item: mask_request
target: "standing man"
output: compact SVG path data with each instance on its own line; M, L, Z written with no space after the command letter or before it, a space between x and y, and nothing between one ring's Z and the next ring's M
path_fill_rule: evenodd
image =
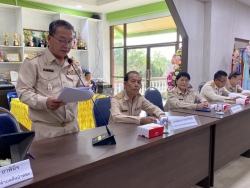
M225 88L225 85L227 81L227 73L221 70L218 70L214 75L214 80L207 82L202 88L200 93L200 97L205 98L208 102L217 101L231 100L235 100L237 98L241 98L239 97L233 98L229 97L230 92Z
M165 113L159 108L151 103L140 94L139 91L141 88L141 83L142 79L139 73L135 71L130 71L125 75L124 80L124 86L125 90L119 93L114 97L111 100L111 116L110 114L109 124L114 123L122 122L123 123L143 124L156 123L156 118L155 120L154 116L158 118L160 118L160 116L165 116ZM154 117L146 117L140 117L141 110L143 110Z
M49 45L44 52L39 52L37 56L25 59L20 70L16 89L20 100L29 106L29 117L32 122L32 127L36 134L35 141L54 137L79 131L79 127L77 119L77 103L71 103L67 104L63 101L57 98L62 89L66 86L71 87L75 87L82 86L78 77L72 66L68 62L68 54L71 48L73 40L73 34L74 28L69 22L62 20L57 20L50 23L49 28L49 33L48 37ZM73 65L80 76L82 76L81 68L74 64Z

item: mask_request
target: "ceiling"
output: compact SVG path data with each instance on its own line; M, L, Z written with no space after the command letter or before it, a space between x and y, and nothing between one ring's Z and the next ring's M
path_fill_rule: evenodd
M144 32L157 31L169 29L176 28L175 22L174 21L171 15L167 17L160 18L149 20L132 23L129 23L127 26L127 34L142 33ZM117 25L119 26L115 26L122 32L123 32L123 28L122 25Z
M37 2L45 4L53 5L57 6L62 7L79 10L88 12L99 13L105 13L117 11L139 6L153 3L161 1L165 1L163 0L29 0L27 1ZM237 0L245 4L250 6L250 0ZM198 0L196 1L205 2L212 1L214 0ZM76 5L81 5L82 7L77 9Z
M37 2L45 4L53 5L57 6L62 7L79 10L88 12L99 13L105 13L117 11L139 6L153 3L162 1L164 0L27 0L33 2ZM76 5L81 5L82 7L77 9Z

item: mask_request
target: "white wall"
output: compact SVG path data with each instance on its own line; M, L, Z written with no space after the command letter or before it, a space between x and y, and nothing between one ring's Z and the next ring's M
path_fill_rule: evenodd
M212 79L215 72L221 69L229 73L231 69L231 61L235 38L250 40L250 26L249 22L250 16L250 7L236 0L213 0L210 2L203 3L195 0L174 0L175 5L183 23L189 37L189 46L188 71L192 78L191 83L196 90L198 85L201 81L207 81Z
M101 41L100 42L102 43L101 48L102 46L102 51L101 58L103 62L103 78L109 82L111 81L110 78L110 35L109 22L106 21L106 14L103 14L101 15L102 19L102 25L100 27L100 33L102 33Z
M231 70L231 62L234 45L235 38L239 38L243 39L250 40L250 26L249 22L250 16L250 7L236 0L217 0L212 2L212 12L211 43L211 55L210 53L211 61L210 63L209 74L211 78L218 69L224 70L229 73Z
M178 12L189 37L189 43L188 64L188 72L191 76L191 80L190 84L194 87L195 90L197 90L199 84L203 79L203 49L204 27L204 3L196 1L197 0L174 0L175 5Z

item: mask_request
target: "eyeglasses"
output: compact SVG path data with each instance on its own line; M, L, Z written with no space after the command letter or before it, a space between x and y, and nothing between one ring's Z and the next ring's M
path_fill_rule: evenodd
M52 37L59 41L62 46L69 45L67 46L72 46L73 41L69 41L61 40L58 39L52 35L51 34Z
M218 80L223 84L227 83L225 82L227 81L221 81L220 79L216 79Z
M189 80L179 80L179 82L184 83L189 83Z

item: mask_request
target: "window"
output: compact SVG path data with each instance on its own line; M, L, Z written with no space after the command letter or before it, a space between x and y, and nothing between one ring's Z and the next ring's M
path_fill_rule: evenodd
M155 87L160 90L163 94L167 91L166 76L167 68L170 67L172 56L181 45L181 38L177 31L177 29L172 17L166 17L126 24L113 26L110 27L111 37L111 78L113 87L117 93L123 90L123 80L124 76L128 71L135 70L141 74L143 81L141 92L144 94L145 89L150 86Z

